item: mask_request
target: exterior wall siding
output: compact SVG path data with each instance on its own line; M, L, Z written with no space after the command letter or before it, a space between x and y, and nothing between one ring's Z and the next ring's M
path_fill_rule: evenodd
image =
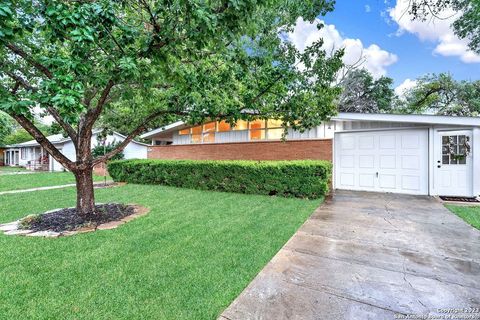
M148 150L148 159L180 159L203 160L299 160L304 159L327 160L332 161L332 139L320 139L316 140L286 141L287 142L275 141L241 142L237 143L207 144L176 145L160 146L151 146Z

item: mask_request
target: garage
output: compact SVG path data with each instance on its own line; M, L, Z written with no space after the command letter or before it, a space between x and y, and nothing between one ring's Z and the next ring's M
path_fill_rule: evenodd
M341 132L335 133L334 142L334 178L335 188L340 189L415 194L428 195L428 149L428 129L410 129L355 132Z

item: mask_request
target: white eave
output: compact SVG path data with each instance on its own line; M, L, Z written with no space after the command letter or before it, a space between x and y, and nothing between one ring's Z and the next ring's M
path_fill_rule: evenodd
M368 121L391 122L425 124L446 125L469 126L480 126L480 117L469 117L449 116L427 115L415 115L407 114L409 115L389 114L374 114L352 113L339 113L338 115L332 118L332 120L343 121Z
M163 127L158 128L148 132L140 136L141 138L146 139L152 138L154 136L158 134L168 132L183 126L186 124L182 121L178 121L171 124L167 125Z
M410 123L434 125L445 125L468 126L480 127L480 117L469 117L449 116L427 115L414 115L410 114L404 115L396 114L348 113L340 113L330 119L334 121L370 121L387 122ZM162 133L167 133L185 127L185 123L182 121L178 121L157 129L153 130L141 135L141 138L148 139Z

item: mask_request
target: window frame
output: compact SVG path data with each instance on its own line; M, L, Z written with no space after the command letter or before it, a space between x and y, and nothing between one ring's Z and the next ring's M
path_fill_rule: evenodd
M459 141L468 142L469 140L469 136L465 134L456 134L452 135L442 135L441 161L442 165L467 165L467 155L462 158L455 158L454 155L461 155L460 151L463 146ZM454 149L454 153L450 152L452 145Z
M247 131L247 142L266 141L281 141L280 130L282 130L282 135L284 130L282 121L277 119L259 119L251 121L243 120L238 120L235 127L224 120L218 121L213 121L179 130L177 135L182 136L190 135L190 144L216 143L216 137L217 133L224 133L238 131ZM229 130L220 130L220 122L224 125L228 125Z

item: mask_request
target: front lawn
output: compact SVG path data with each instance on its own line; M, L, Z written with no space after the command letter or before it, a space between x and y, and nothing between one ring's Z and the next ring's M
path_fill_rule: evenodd
M0 318L11 319L214 319L227 307L293 234L321 202L317 201L181 189L161 186L127 185L128 186L96 190L97 202L117 201L127 203L135 203L151 208L150 214L113 229L54 239L0 235L0 285ZM74 205L75 195L74 188L62 189L0 196L0 223L12 221L31 213L38 213L50 209Z
M453 205L447 204L446 207L469 224L476 228L480 230L480 206L465 206Z
M20 172L23 172L28 171L25 168L21 167L16 167L4 166L0 166L0 175L4 174L8 174Z
M4 191L17 190L27 189L40 187L55 186L60 185L71 184L75 183L75 179L73 174L69 172L36 172L27 174L4 175L0 175L0 192ZM94 181L103 181L103 176L94 176Z

